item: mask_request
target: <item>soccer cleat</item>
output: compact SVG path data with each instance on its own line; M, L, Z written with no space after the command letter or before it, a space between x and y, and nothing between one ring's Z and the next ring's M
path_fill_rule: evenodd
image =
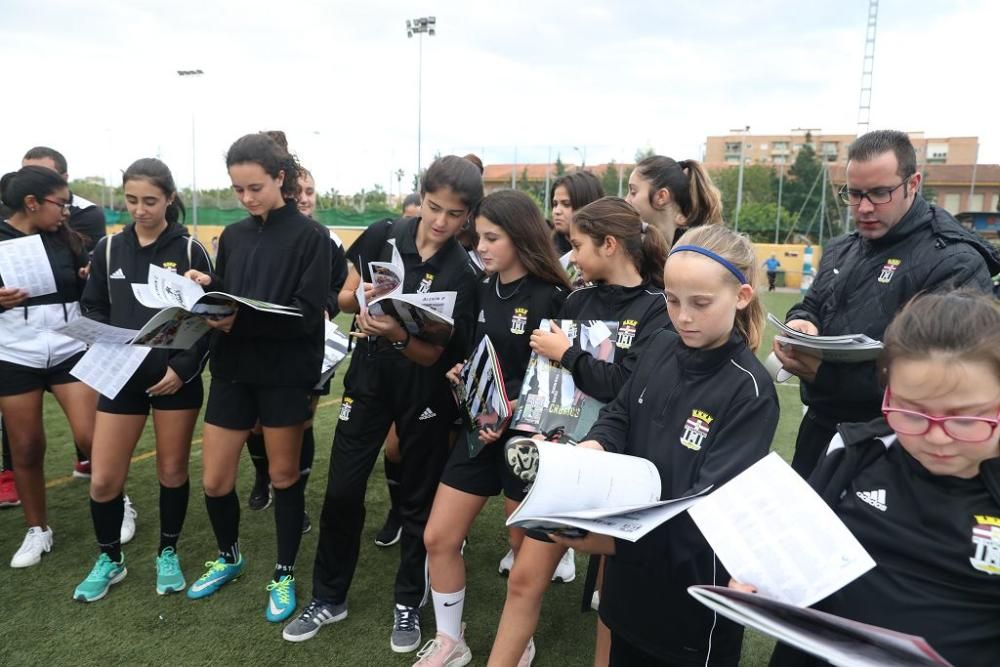
M11 568L24 568L39 564L42 554L50 551L53 545L53 531L47 527L43 529L37 526L29 528L19 548L12 558L10 564Z
M91 475L91 464L89 460L78 460L74 465L72 476L78 479L90 479Z
M225 584L239 577L243 571L246 564L241 554L237 563L228 563L221 557L214 561L206 562L207 571L187 589L187 597L191 599L200 599L210 596L219 590Z
M394 621L390 644L392 651L398 653L408 653L420 646L421 639L420 616L419 608L396 604L393 611L394 615Z
M137 513L129 497L130 496L124 495L124 512L120 532L120 540L122 545L129 543L134 538L136 530L136 523Z
M574 549L568 549L561 558L552 577L552 582L570 583L576 578L576 567Z
M347 602L337 605L314 598L296 618L283 629L282 636L285 640L293 642L302 642L313 638L319 631L322 626L340 621L347 617L348 613Z
M118 564L111 560L107 554L102 552L85 580L78 585L73 594L74 599L83 602L93 602L105 597L111 585L117 584L127 576L127 569L124 564L124 555Z
M257 474L248 501L248 505L249 509L256 511L267 509L272 504L272 495L268 475Z
M8 470L0 472L0 507L13 507L21 504L15 482L13 471Z
M412 667L462 667L469 664L472 659L471 651L464 639L465 624L462 624L462 632L460 637L456 640L442 633L438 632L435 638L424 645L417 654L418 660Z
M159 596L182 591L186 586L186 581L181 570L179 558L173 547L168 547L155 559L157 576L156 583L156 590Z
M526 437L513 437L505 444L505 460L515 478L526 483L533 483L538 472L539 456L536 441Z
M271 622L280 622L286 620L294 611L297 605L295 586L295 579L290 575L284 575L277 581L272 581L267 587L269 598L266 613L267 620Z
M499 563L498 572L503 576L509 576L514 564L514 557L513 550L509 549L508 551Z
M531 667L531 666L536 654L536 650L533 637L531 637L521 657L518 662L518 667Z
M383 547L389 547L399 542L401 538L401 526L394 512L390 510L383 526L377 533L374 541L376 546Z

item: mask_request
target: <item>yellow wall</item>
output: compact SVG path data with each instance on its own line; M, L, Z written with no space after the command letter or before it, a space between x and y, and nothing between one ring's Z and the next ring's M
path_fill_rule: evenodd
M789 287L798 288L801 283L802 268L805 245L797 244L765 244L755 243L754 246L758 268L773 254L780 263L780 270L785 272L785 285ZM822 252L818 246L812 246L813 252L811 265L814 273L817 269ZM766 279L758 282L766 287ZM759 275L764 276L763 269Z

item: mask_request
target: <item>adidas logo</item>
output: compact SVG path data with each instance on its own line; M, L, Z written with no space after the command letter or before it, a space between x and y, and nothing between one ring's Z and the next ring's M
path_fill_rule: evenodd
M877 509L883 512L887 511L886 498L886 492L883 488L878 490L866 491L858 491L856 494L859 499Z
M424 421L433 418L437 416L435 412L434 412L428 407L422 412L418 419L420 421Z
M121 268L120 267L109 276L110 279L126 279L125 275Z

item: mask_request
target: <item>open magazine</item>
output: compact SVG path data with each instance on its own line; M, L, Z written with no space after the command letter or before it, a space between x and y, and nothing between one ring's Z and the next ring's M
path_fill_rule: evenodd
M83 342L89 345L99 344L138 345L154 348L177 349L188 349L211 329L205 322L205 317L223 316L232 312L231 308L220 306L201 306L202 314L197 315L178 308L168 308L159 312L140 329L132 329L114 326L83 317L79 317L52 329L52 331Z
M660 501L661 485L659 473L654 464L642 458L520 437L508 441L506 452L508 465L522 478L534 475L534 481L525 498L505 523L509 526L575 535L593 532L635 542L663 523L684 511L710 489L688 497Z
M780 332L773 339L783 346L789 346L802 353L817 357L825 361L844 363L855 363L869 361L877 358L883 348L882 343L863 334L853 334L833 336L814 336L802 333L789 327L769 312L766 320Z
M479 440L479 430L502 432L511 420L511 405L507 395L497 354L488 336L484 336L471 357L465 364L460 374L458 383L452 387L459 406L462 410L468 426L466 437L470 457L476 457L486 445Z
M736 622L764 633L776 639L841 667L947 667L951 664L941 656L922 638L854 621L816 610L789 605L760 595L714 586L693 586L688 588L688 593L707 607Z
M393 247L391 262L368 262L374 294L370 300L365 297L363 281L355 292L361 309L367 308L373 315L387 314L396 318L409 333L433 344L444 345L449 341L454 327L453 313L457 295L454 291L403 293L404 265L394 240L389 240Z
M575 442L584 437L595 421L603 403L577 389L571 372L563 368L558 362L545 359L533 352L530 356L513 420L513 428L529 433L554 434L551 438ZM595 359L611 363L614 357L617 323L597 320L556 320L557 325L564 331L572 344L591 354ZM550 331L550 320L542 319L539 329Z
M324 358L322 362L320 379L314 389L322 389L325 384L333 375L340 363L346 358L348 350L348 337L340 332L337 325L328 320L325 324Z

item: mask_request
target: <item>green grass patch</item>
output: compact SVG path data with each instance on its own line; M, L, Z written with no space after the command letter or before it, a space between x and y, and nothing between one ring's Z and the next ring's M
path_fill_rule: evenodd
M281 640L281 628L264 620L266 589L275 559L273 508L256 513L245 507L254 473L247 456L243 456L237 489L242 503L241 541L248 566L243 576L211 598L194 602L181 595L161 597L155 593L154 557L158 541L158 487L153 456L134 462L126 488L139 513L136 538L124 549L129 576L98 603L84 604L70 599L74 587L86 576L96 556L86 482L69 478L74 460L72 440L64 418L54 401L46 400L47 464L49 522L54 531L55 547L38 566L18 571L6 566L25 533L20 509L0 510L0 582L5 595L0 634L0 664L7 665L145 665L171 663L188 665L271 664L410 665L416 657L395 655L388 648L398 547L375 548L373 539L387 512L387 496L381 464L376 464L367 493L368 516L357 573L349 596L350 614L346 621L324 628L316 639L298 645ZM466 605L467 636L476 664L485 664L495 633L507 585L497 573L497 563L507 550L501 502L494 498L474 526L466 554L469 593ZM591 664L595 615L578 613L585 560L578 556L578 580L568 585L553 585L546 598L537 637L537 666ZM179 551L188 582L201 575L204 561L214 558L215 545L201 494L200 424L191 459L192 496ZM344 371L340 371L330 396L322 398L315 422L317 450L313 474L307 489L307 509L317 524L326 482L330 448L338 413ZM794 381L777 389L783 411L773 447L789 460L802 410ZM318 527L303 538L296 574L301 605L309 595ZM765 665L773 643L757 634L747 633L743 665ZM763 295L767 308L782 316L798 295L773 293ZM135 452L138 456L153 451L152 429L149 425ZM433 634L433 614L427 607L423 625L426 640ZM761 356L769 349L773 331L767 330Z

